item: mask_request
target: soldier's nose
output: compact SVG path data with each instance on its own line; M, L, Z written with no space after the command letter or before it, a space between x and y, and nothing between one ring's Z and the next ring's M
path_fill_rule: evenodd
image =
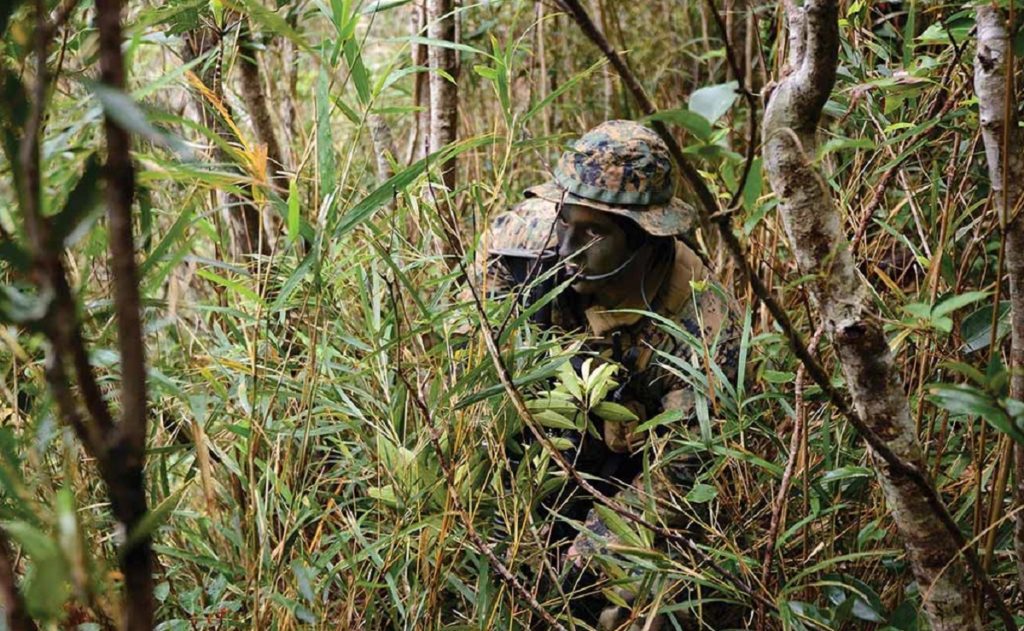
M576 252L576 248L573 247L572 241L568 234L559 242L558 254L560 258L568 258Z

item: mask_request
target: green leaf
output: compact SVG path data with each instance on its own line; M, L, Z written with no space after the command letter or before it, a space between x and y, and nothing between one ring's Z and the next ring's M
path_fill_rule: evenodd
M359 42L353 38L349 38L344 41L343 46L343 51L349 66L351 79L356 88L357 93L360 104L365 107L371 102L371 91L369 74L363 62L359 46Z
M370 217L378 209L407 187L423 173L429 164L443 163L450 158L472 149L491 144L495 141L496 137L488 135L468 139L442 149L400 171L356 204L340 218L339 224L327 232L336 239L351 230Z
M545 410L533 413L534 417L542 426L555 429L576 430L576 424L570 419L557 412L550 410Z
M102 176L102 168L97 154L91 154L88 158L82 175L70 193L64 206L52 219L52 231L50 237L51 248L60 249L71 246L86 233L98 216L103 207L99 204L100 198L99 182Z
M128 95L122 91L103 84L91 81L83 80L84 84L92 91L100 103L105 114L119 126L126 131L137 135L157 145L165 147L175 152L180 159L187 160L195 159L190 148L178 137L156 128L149 120L142 108Z
M316 113L317 161L320 183L320 193L322 197L332 194L336 186L336 171L338 162L335 156L330 118L329 79L325 68L321 67L316 84Z
M915 39L919 44L926 45L950 45L951 38L959 45L967 39L974 24L974 20L969 15L962 12L956 17L942 21L938 21L932 24L920 35Z
M130 549L146 538L151 537L160 526L165 523L178 504L185 491L190 487L191 483L195 478L190 478L177 490L168 496L155 507L149 510L136 525L129 534L121 550Z
M698 483L687 493L686 498L687 501L693 503L705 503L711 501L718 495L718 491L716 487L706 484Z
M692 93L689 100L689 109L705 118L709 123L713 124L729 110L739 95L737 91L738 84L735 80L722 84L700 88Z
M265 30L286 37L308 53L316 55L316 51L311 48L303 36L292 27L285 18L276 11L270 10L257 0L243 0L237 1L229 0L223 3L226 7L246 13L259 25ZM287 11L287 2L284 7L277 9Z
M197 269L196 274L205 279L232 290L256 303L261 303L260 296L252 289L244 283L232 280L206 269Z
M979 386L984 386L987 381L986 376L979 370L975 367L967 363L950 361L941 363L941 367L946 368L966 377Z
M766 369L762 373L762 379L768 383L779 384L785 384L792 383L795 379L795 373L786 371L778 371Z
M840 137L830 139L823 144L818 150L817 155L819 159L828 154L833 152L850 149L872 149L876 146L874 141L869 138L852 138Z
M610 389L618 385L613 378L618 369L618 365L611 363L606 363L601 365L587 376L586 381L585 388L587 392L587 401L591 404L595 404L603 401Z
M641 432L650 430L660 426L676 423L684 419L683 411L676 409L668 409L638 426L635 432Z
M61 612L64 603L69 595L68 566L55 540L27 522L20 521L4 522L3 527L13 541L17 542L31 561L31 567L23 588L25 603L29 613L32 617L45 620L56 618Z
M386 11L390 9L400 7L413 1L411 0L378 0L360 10L362 14L371 14Z
M381 487L368 487L367 492L368 496L381 502L393 508L397 508L398 504L393 485L385 485Z
M647 547L644 541L630 525L626 522L624 518L607 507L603 505L595 505L594 509L598 514L603 524L615 535L623 542L636 547L641 548Z
M951 297L936 305L932 310L932 317L937 318L947 315L963 307L989 297L990 292L984 291L971 291Z
M992 312L994 307L990 304L986 304L964 318L961 323L960 336L965 341L961 351L968 353L973 353L988 347L992 338ZM1011 308L1010 300L1002 300L999 306L999 315L997 319L996 341L1002 340L1010 331L1009 316Z
M873 475L871 470L865 467L850 465L829 471L822 476L821 482L826 483L855 478L871 477Z
M569 361L561 365L558 370L558 375L561 383L572 397L577 401L582 402L585 400L582 384L573 367Z
M914 302L916 303L909 303L903 306L903 310L914 317L925 320L930 319L932 312L932 306L926 303Z
M490 66L479 64L473 65L473 71L480 76L491 81L497 80L498 70Z
M464 44L443 40L419 36L393 38L385 41L398 42L400 43L407 42L414 45L417 44L442 48L447 48L463 52L474 54L478 54L493 60L498 61L494 56L480 49Z
M936 403L941 407L953 413L979 417L983 418L998 430L1008 435L1019 444L1024 444L1024 431L1007 414L996 400L985 392L971 386L955 384L933 384L930 389Z
M757 202L762 193L763 187L762 162L762 158L755 158L752 163L750 171L744 185L742 193L744 208L750 211L754 211L757 207Z
M552 91L542 100L535 105L522 117L522 121L525 123L564 93L569 90L582 81L590 76L593 72L607 63L607 59L603 58L585 70L574 75L567 80L560 83L558 87Z
M605 421L614 422L628 422L637 421L638 417L630 410L624 406L617 403L605 401L599 403L590 410Z
M300 234L300 219L299 196L296 180L292 179L289 183L288 208L288 215L287 219L288 231L290 240L294 241Z
M668 124L677 125L682 127L691 133L698 139L705 142L709 140L713 131L711 124L708 120L698 113L689 110L681 109L672 109L670 110L663 110L644 118L641 122L654 121L660 121Z
M549 410L564 415L575 414L578 410L576 405L568 396L559 396L553 393L548 394L526 402L527 408L533 411L540 411Z
M552 446L559 451L563 451L572 449L576 446L572 441L566 438L560 437L549 437L548 439Z

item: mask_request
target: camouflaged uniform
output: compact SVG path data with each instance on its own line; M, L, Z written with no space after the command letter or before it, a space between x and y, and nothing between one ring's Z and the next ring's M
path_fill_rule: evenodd
M730 380L736 379L740 332L734 306L699 257L677 238L666 257L648 270L655 287L647 304L621 304L610 308L588 304L568 288L550 307L540 324L587 333L585 350L623 366L615 399L630 408L641 420L634 423L603 423L603 447L612 454L630 454L646 448L659 452L665 448L667 436L635 434L634 428L644 421L670 409L681 411L681 426L693 426L695 391L679 373L713 375L712 363ZM630 121L608 121L586 134L561 156L552 181L526 190L527 200L493 220L487 237L490 256L488 275L492 290L523 285L555 263L557 247L554 226L561 204L577 204L630 219L653 237L674 237L690 233L694 224L694 209L673 196L672 166L664 143L653 131ZM699 457L687 457L653 469L653 479L645 480L638 476L617 498L642 510L653 506L644 500L646 488L661 499L679 506L699 468ZM617 540L592 509L586 517L586 532L577 537L569 554L580 565ZM672 526L683 526L682 511L655 510L658 519ZM620 310L648 310L674 323L683 334L674 333L644 314ZM545 293L550 285L535 290L527 301Z

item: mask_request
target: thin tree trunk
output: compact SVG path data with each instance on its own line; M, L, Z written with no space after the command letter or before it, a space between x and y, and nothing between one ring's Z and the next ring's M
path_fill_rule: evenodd
M263 234L261 212L250 200L231 193L221 192L218 196L218 203L229 227L232 255L236 258L247 258L254 254L269 254L271 249L270 239ZM223 45L220 31L213 27L200 27L186 34L182 55L186 61L192 61L213 52L214 59L202 65L206 68L200 72L199 77L217 103L227 115L231 117L231 109L222 97L221 74L223 50L216 50ZM195 93L195 102L205 125L221 137L233 142L232 133L222 114L205 94ZM230 163L231 157L217 146L214 150L216 160Z
M289 184L284 156L278 140L263 84L257 51L247 19L243 17L240 25L239 38L240 55L238 65L240 71L242 94L258 139L267 148L268 168L271 181L279 194L287 195Z
M152 573L154 562L150 535L135 533L148 509L144 473L147 431L147 402L145 352L142 329L141 306L133 236L132 207L135 190L135 176L131 156L130 135L109 114L105 118L107 153L105 170L110 262L113 273L114 299L120 356L121 377L120 398L121 416L107 456L101 463L110 496L112 511L127 533L132 534L119 553L119 565L124 576L125 592L123 627L129 631L153 629L155 608ZM101 82L115 89L124 90L126 81L122 51L121 0L96 0Z
M781 215L801 273L815 276L810 290L836 349L856 411L867 427L879 435L893 452L922 472L926 469L899 374L877 315L871 311L826 184L813 167L818 119L834 85L838 55L838 9L836 0L808 0L800 10L790 6L791 47L790 70L771 95L763 119L764 163L771 187L779 198ZM979 611L965 580L965 565L949 532L943 527L911 477L879 460L875 467L894 520L907 547L910 563L920 588L926 617L936 631L980 629Z
M372 113L367 116L377 165L378 179L382 184L395 174L390 161L394 159L394 150L391 130L387 123L381 115Z
M430 152L435 152L456 140L458 96L457 84L444 75L456 80L458 75L456 51L452 48L437 46L428 46L429 67L432 71L429 78L430 92L430 113L429 146ZM430 38L447 42L455 42L455 29L454 0L427 0L427 10L428 32ZM455 160L451 159L441 166L443 182L450 192L455 190Z
M413 95L413 106L419 108L413 129L410 135L406 156L406 164L422 159L426 154L426 148L429 141L430 117L430 85L428 72L416 71ZM425 0L415 0L411 6L410 23L409 28L413 37L423 36L427 24ZM412 47L412 64L419 68L427 67L428 61L427 46L416 42Z
M457 84L458 72L456 51L450 47L428 46L430 105L430 120L428 150L433 154L456 140L458 99ZM444 190L432 193L433 199L445 236L442 242L442 252L448 256L460 256L459 219L452 200L456 185L456 160L452 158L438 165ZM427 0L426 17L428 24L428 34L431 39L454 43L456 35L456 19L453 12L455 0Z
M1020 210L1024 185L1024 143L1016 115L1015 84L1013 80L1013 62L1005 16L1001 10L989 5L978 6L976 15L977 37L974 84L978 101L982 136L986 152L994 205L1005 240L1005 265L1008 276L1011 308L1010 394L1013 399L1024 400L1024 222ZM1018 512L1015 519L1014 540L1019 585L1024 589L1024 512ZM1015 503L1017 507L1024 505L1024 450L1017 444L1014 449L1015 457Z

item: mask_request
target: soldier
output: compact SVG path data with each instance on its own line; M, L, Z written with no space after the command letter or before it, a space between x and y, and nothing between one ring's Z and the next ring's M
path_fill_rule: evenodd
M693 425L696 394L685 374L705 374L707 384L715 384L715 373L734 380L740 339L732 302L697 255L679 238L691 231L695 211L673 195L674 175L666 144L651 130L634 122L617 120L604 123L586 133L560 157L552 181L526 190L527 200L491 222L489 252L494 262L489 269L490 282L503 288L524 287L557 259L572 282L569 289L535 318L541 325L585 332L587 354L621 365L620 384L611 397L636 415L633 422L597 422L602 441L581 435L575 460L581 471L606 479L633 480L617 497L641 511L654 506L646 491L659 496L659 509L653 512L664 525L684 526L683 510L664 510L665 504L680 506L699 468L699 457L694 455L651 466L653 480L640 477L643 449L663 451L671 433L636 432L638 425L664 412L676 411L677 424ZM616 539L594 509L586 515L585 526L568 551L566 559L582 569L606 553ZM630 612L613 606L600 614L600 628L617 628ZM644 312L654 313L677 326L674 333L669 330ZM528 294L530 300L546 294L546 287ZM701 395L714 402L713 386Z

